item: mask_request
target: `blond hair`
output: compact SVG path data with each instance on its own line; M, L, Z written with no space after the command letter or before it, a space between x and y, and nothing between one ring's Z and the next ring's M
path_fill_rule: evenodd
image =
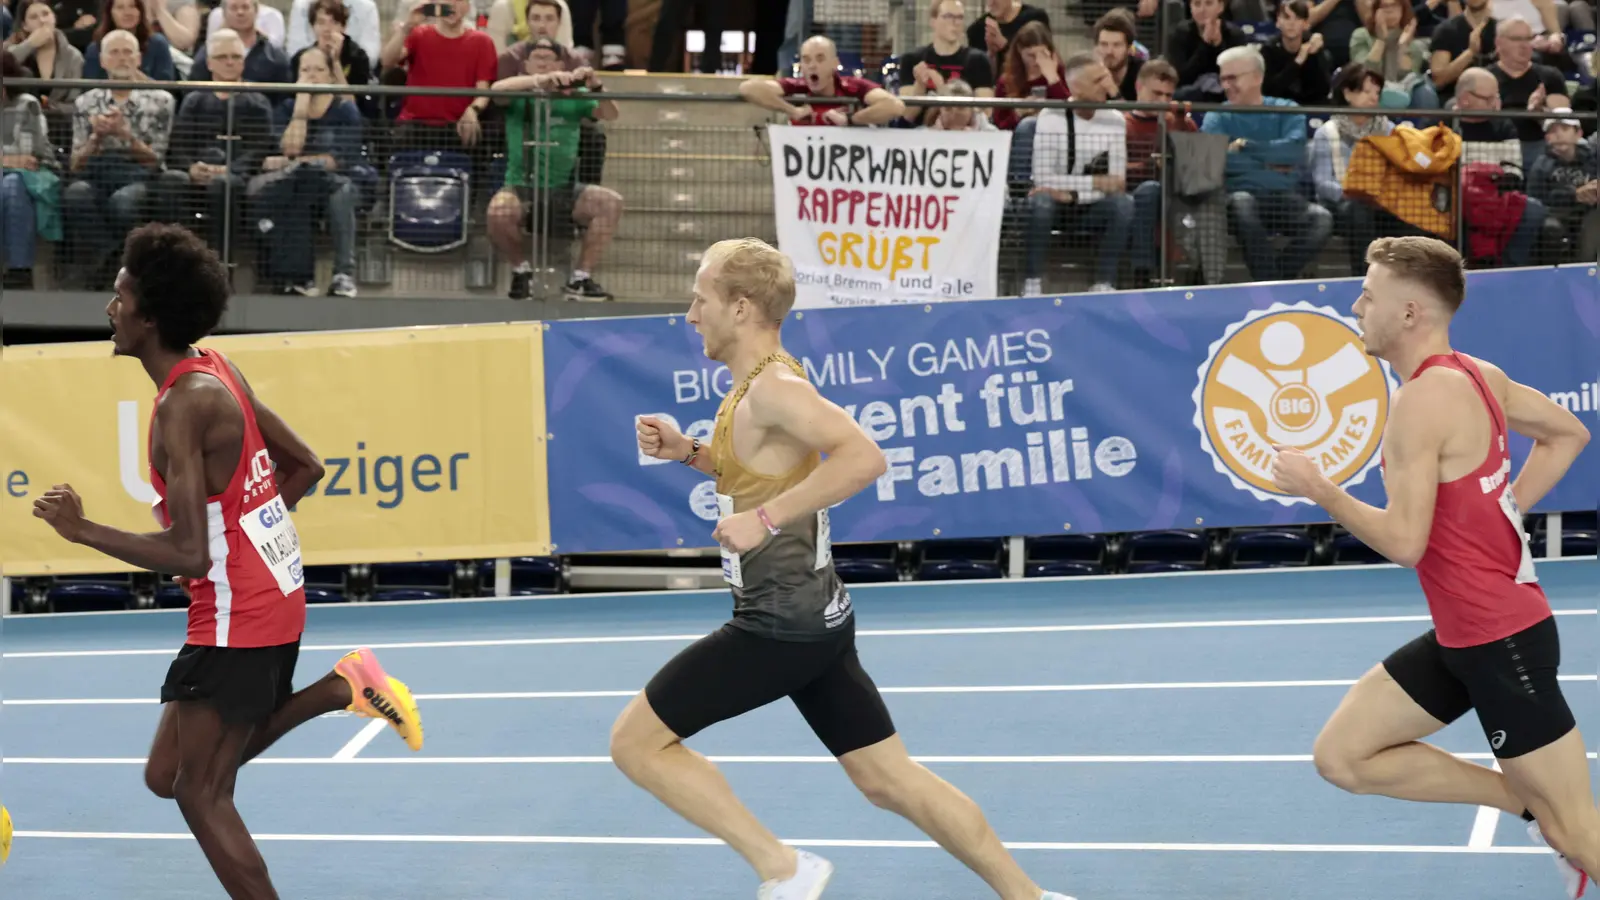
M761 240L754 238L741 238L721 241L711 246L704 255L703 264L717 267L712 283L724 302L732 303L741 298L748 299L772 325L779 325L794 305L796 291L793 264L785 254Z
M1378 238L1369 245L1366 258L1369 264L1381 264L1392 270L1397 276L1428 289L1453 313L1458 310L1465 298L1466 276L1463 258L1453 246L1435 238L1419 236Z

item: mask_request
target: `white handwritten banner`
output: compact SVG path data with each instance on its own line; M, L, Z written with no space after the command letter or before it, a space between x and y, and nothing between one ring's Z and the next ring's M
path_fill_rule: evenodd
M880 305L988 298L998 295L997 272L1011 133L1007 131L982 132L774 125L769 129L774 187L774 208L779 247L794 260L798 287L796 308Z

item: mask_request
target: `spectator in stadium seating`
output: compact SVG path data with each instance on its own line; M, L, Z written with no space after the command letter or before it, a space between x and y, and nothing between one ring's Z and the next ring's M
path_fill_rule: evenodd
M285 48L287 28L283 13L275 7L252 2L248 20L242 20L232 12L232 3L238 0L222 0L208 13L206 30L208 34L227 26L243 35L246 28L260 35L263 40L281 50Z
M441 88L486 88L493 82L498 63L493 41L484 33L467 27L464 20L471 9L471 0L415 0L406 18L397 22L381 53L381 64L386 70L405 65L407 86ZM404 100L393 137L401 149L437 148L442 149L477 148L484 133L480 116L490 106L490 98L482 96L407 96ZM447 16L430 21L424 10L432 4L446 7Z
M964 96L990 97L994 95L995 75L989 57L983 50L965 43L965 12L962 0L932 0L930 5L933 39L931 44L902 53L899 62L901 77L900 97L912 97L939 92L941 87L953 80L961 80L970 90ZM912 125L929 125L937 112L929 107L909 106L904 117Z
M1230 137L1226 172L1229 212L1253 281L1291 280L1298 277L1326 243L1332 230L1332 216L1326 209L1307 200L1300 191L1306 148L1306 118L1299 113L1265 114L1239 113L1223 110L1206 114L1200 131ZM1221 81L1229 106L1255 106L1298 107L1292 100L1262 96L1264 65L1257 47L1232 47L1219 57ZM1270 239L1275 233L1291 239L1286 252L1275 252Z
M1190 0L1190 18L1178 23L1172 30L1167 43L1166 56L1179 72L1180 86L1176 96L1178 100L1213 103L1222 102L1225 96L1220 80L1219 55L1230 48L1245 45L1248 41L1241 29L1223 18L1223 0Z
M1350 60L1360 63L1385 80L1380 96L1380 105L1388 108L1439 109L1439 98L1426 72L1429 54L1429 41L1416 36L1417 20L1408 0L1374 0L1362 26L1352 34L1350 46Z
M6 41L5 51L22 65L23 76L44 79L79 79L83 77L83 58L79 50L71 45L65 33L56 26L55 14L47 0L22 0L17 9L17 28ZM43 110L53 146L70 147L74 102L81 92L75 88L56 88L37 98Z
M527 259L527 234L542 221L551 229L583 228L584 234L578 264L564 288L568 297L576 299L610 299L610 295L591 276L616 230L623 208L623 197L611 189L576 180L581 120L593 117L615 119L619 110L611 101L593 96L603 90L595 71L584 66L572 71L561 70L562 48L549 38L536 38L527 59L527 74L495 82L496 91L549 91L548 131L541 133L533 99L514 99L506 113L507 172L505 186L492 199L489 209L489 232L495 248L513 264L511 299L529 299L532 288L532 271ZM528 158L527 148L532 142L549 143L548 164L543 166Z
M335 254L329 296L356 297L355 274L356 215L360 199L360 187L348 173L361 161L362 118L352 99L344 95L302 93L283 97L276 118L276 149L261 162L262 175L252 179L248 186L251 216L263 238L264 271L271 291L315 296L315 221L325 215ZM328 52L316 43L298 53L298 84L339 84L339 71Z
M4 287L31 288L37 238L44 233L56 240L60 237L60 197L59 166L39 100L33 94L6 89L5 80L27 77L15 56L4 54L0 56L0 164L4 170L0 183L0 247L3 251Z
M1114 8L1100 17L1093 27L1091 34L1097 56L1106 67L1119 88L1115 99L1134 101L1137 96L1137 85L1139 73L1145 61L1134 55L1134 45L1137 40L1137 25L1133 15L1125 9Z
M1144 111L1125 112L1127 151L1127 184L1134 200L1134 215L1130 242L1132 263L1137 284L1144 287L1159 270L1157 254L1162 248L1162 239L1158 227L1162 206L1162 185L1160 179L1165 150L1161 143L1162 117L1167 133L1196 131L1197 127L1185 105L1181 106L1174 101L1178 83L1178 73L1171 63L1162 58L1146 62L1140 71L1136 100L1141 103L1167 103L1172 108L1164 114Z
M1460 76L1469 68L1487 66L1494 61L1497 25L1491 0L1463 0L1463 10L1436 28L1430 42L1431 54L1429 74L1442 106L1454 98Z
M306 76L300 65L302 55L312 47L320 48L323 53L336 62L334 82L356 86L370 85L374 79L372 61L363 45L346 32L351 7L346 6L345 0L311 0L304 16L312 28L312 43L296 50L290 60L290 68L302 82ZM381 109L377 97L357 93L352 96L359 112L370 118L380 117Z
M904 114L905 106L898 97L868 79L839 74L836 48L832 40L823 36L812 36L801 47L801 78L780 78L756 77L745 80L739 87L743 99L757 106L785 114L793 125L884 125ZM856 107L824 103L796 106L788 102L787 97L847 97L862 103Z
M1436 30L1452 17L1460 15L1463 9L1462 0L1415 0L1412 9L1417 22L1417 33L1419 37L1431 39Z
M560 69L575 69L573 57L559 36L563 20L562 5L556 0L526 0L526 31L530 37L515 42L499 55L497 65L497 80L517 77L527 72L527 61L534 41L540 38L548 38L561 50Z
M83 53L95 38L94 33L101 17L102 0L58 0L54 7L58 26L65 30L70 44Z
M226 29L213 28L210 33L214 34L221 30L230 30L245 49L242 75L236 74L232 80L259 83L288 83L293 80L288 59L281 47L281 35L276 39L258 30L261 19L258 15L259 0L224 0ZM209 64L210 40L195 56L189 80L194 81L222 80L215 77Z
M992 131L997 130L984 111L974 107L945 107L931 111L927 127L936 130L960 131L964 130L983 131ZM937 96L948 97L974 98L975 90L959 77L941 83L937 91Z
M1331 60L1323 45L1324 40L1321 34L1309 34L1311 10L1308 0L1286 0L1279 5L1276 22L1280 34L1261 47L1266 72L1263 90L1264 95L1292 100L1301 105L1325 105L1329 99Z
M200 10L195 0L150 0L153 27L166 37L172 50L178 54L191 54L200 36Z
M300 73L295 57L303 50L315 44L327 44L330 27L336 23L340 37L354 43L366 61L370 79L371 61L379 57L383 45L378 9L374 0L340 0L337 13L333 6L314 0L293 0L288 18L285 50L291 57L291 72ZM341 61L349 78L351 62L336 54L335 59ZM327 24L322 21L323 15L329 17ZM367 81L350 81L356 85Z
M1336 70L1343 67L1350 59L1350 40L1355 31L1363 25L1363 12L1370 7L1375 0L1323 0L1310 7L1310 22L1315 33L1323 36L1323 44L1329 55L1331 67Z
M1312 142L1312 175L1317 200L1332 213L1336 232L1344 238L1353 276L1366 271L1366 249L1377 237L1396 236L1415 232L1386 210L1362 199L1346 197L1343 187L1350 159L1356 145L1369 136L1392 134L1393 122L1377 114L1385 81L1380 72L1360 62L1352 62L1343 69L1333 91L1332 104L1362 111L1334 116L1317 130Z
M269 101L259 91L190 91L180 104L172 131L167 167L158 185L157 209L163 221L175 221L199 231L226 262L240 242L246 182L260 171L261 163L273 147L273 116ZM246 57L245 43L237 33L227 28L209 34L204 52L211 68L207 80L227 84L242 84ZM193 228L195 213L204 209L206 228Z
M1501 108L1539 110L1571 107L1565 77L1555 68L1533 62L1533 32L1527 21L1518 17L1499 21L1496 42L1498 61L1488 69L1496 77L1500 98ZM1545 145L1541 119L1516 119L1514 124L1523 148L1522 167L1525 172L1530 169L1534 161L1544 155Z
M177 81L170 45L166 37L153 29L147 18L144 0L104 0L98 25L93 34L93 38L84 55L84 78L97 80L106 78L106 72L100 61L100 43L109 31L120 30L133 34L139 41L142 61L141 70L150 80L168 82Z
M1128 242L1134 211L1133 199L1126 193L1127 157L1126 124L1122 113L1105 109L1047 109L1038 113L1032 171L1033 186L1027 198L1026 253L1023 295L1040 296L1045 258L1058 210L1067 206L1074 230L1102 234L1096 250L1093 292L1113 290ZM1069 88L1076 99L1091 103L1103 103L1116 95L1117 87L1109 72L1092 51L1076 55L1064 65Z
M174 99L167 91L134 88L141 79L139 41L129 31L111 31L101 39L101 57L110 85L85 92L76 99L68 183L63 193L62 205L67 238L81 251L71 257L82 262L71 270L86 279L90 288L98 289L110 283L121 241L145 214L150 181L159 173L165 159L174 116Z
M629 13L629 0L572 0L571 7L574 47L577 55L585 57L589 66L605 70L620 71L626 66L626 25ZM591 48L598 18L600 53L597 60Z
M1546 229L1555 232L1556 238L1568 245L1576 245L1576 260L1592 260L1600 256L1600 173L1594 148L1582 139L1582 126L1578 119L1545 119L1547 152L1535 161L1529 174L1528 193L1542 203L1547 209ZM1570 252L1562 262L1574 259Z
M494 0L490 9L486 30L494 41L498 52L502 52L518 42L542 35L532 27L534 0ZM573 32L570 13L566 0L552 0L559 14L555 31L544 36L551 37L564 48L573 45ZM520 74L520 69L510 75Z
M1031 23L1019 30L1010 44L1012 50L997 84L996 96L1011 99L1030 97L1064 101L1070 99L1064 64L1056 50L1052 36L1047 27L1038 23ZM1013 143L1031 143L1033 124L1030 120L1038 113L1039 108L996 108L993 118L997 128L1018 131Z
M1463 210L1469 233L1469 257L1475 259L1497 259L1509 267L1529 264L1547 212L1541 201L1516 189L1522 185L1523 150L1515 126L1509 119L1474 116L1473 112L1501 109L1501 97L1496 78L1489 70L1475 67L1465 70L1458 79L1456 101L1461 116L1456 130L1463 139L1462 162L1464 168ZM1494 183L1480 187L1480 168Z
M1005 71L1007 55L1012 48L1011 43L1026 25L1037 22L1048 31L1051 27L1048 15L1043 9L1029 5L1018 0L986 0L986 12L975 20L967 29L967 42L969 46L983 48L991 58L996 72Z

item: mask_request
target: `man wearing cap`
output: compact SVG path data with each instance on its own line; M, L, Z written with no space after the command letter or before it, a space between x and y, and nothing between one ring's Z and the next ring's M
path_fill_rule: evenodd
M1578 248L1576 259L1594 260L1600 252L1600 180L1593 146L1582 141L1582 124L1575 118L1552 118L1543 121L1546 145L1544 153L1533 162L1528 177L1528 192L1547 208L1546 230ZM1566 115L1572 113L1570 109L1562 108L1554 111ZM1562 261L1573 259L1569 250Z

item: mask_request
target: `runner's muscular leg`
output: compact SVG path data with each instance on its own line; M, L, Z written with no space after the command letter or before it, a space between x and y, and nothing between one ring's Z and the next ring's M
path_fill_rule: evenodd
M233 796L237 772L256 725L225 725L216 709L202 701L178 701L168 705L175 726L179 763L172 790L178 806L224 889L235 900L277 900L278 896L271 883L266 864L235 807Z
M979 876L1004 900L1039 900L1042 889L1029 878L1001 842L974 800L911 758L901 738L897 735L873 745L847 753L838 759L853 782L873 804L909 820Z
M148 789L158 797L169 800L174 798L174 787L180 763L177 724L177 712L175 704L167 703L163 707L145 769L145 779Z
M1527 808L1535 817L1546 841L1584 871L1591 873L1600 871L1600 813L1595 804L1585 743L1578 729L1573 727L1562 739L1516 758L1499 760L1512 789L1526 800Z
M1460 759L1447 752L1419 741L1447 726L1421 707L1381 665L1375 666L1350 689L1315 741L1314 758L1318 771L1328 782L1356 794L1377 794L1405 800L1489 806L1520 815L1525 806L1500 772Z
M335 672L331 671L318 681L295 693L261 726L255 729L245 750L242 762L247 763L261 754L284 735L308 721L325 714L349 708L353 700L349 682Z

